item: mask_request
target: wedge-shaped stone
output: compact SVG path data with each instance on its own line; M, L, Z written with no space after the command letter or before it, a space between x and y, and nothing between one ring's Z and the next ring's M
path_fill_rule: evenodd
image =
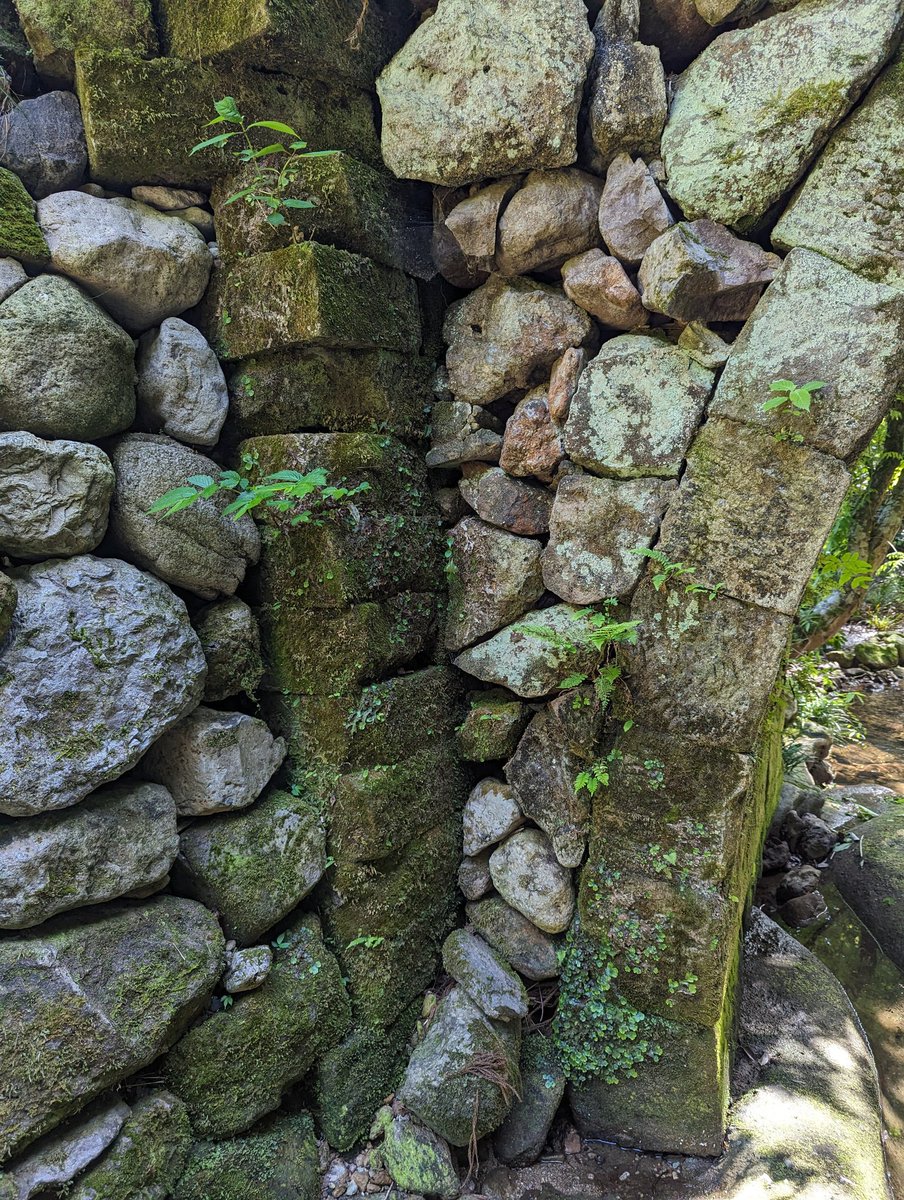
M0 943L0 987L4 1015L0 1064L0 1158L12 1154L73 1113L99 1093L146 1066L163 1052L206 1004L222 969L223 939L215 917L199 904L166 896L139 907L108 907L54 922L30 938Z
M869 281L827 258L804 248L792 250L734 345L711 407L711 415L720 415L776 433L788 427L812 448L848 461L865 446L904 379L900 346L904 330L904 291ZM787 412L789 405L764 414L762 407L772 382L783 378L800 385L816 380L827 385L815 394L810 413Z
M49 258L49 249L35 217L33 201L18 176L4 168L0 167L0 255L9 256L30 265L38 266L46 263Z
M610 252L626 264L636 266L641 260L652 242L669 228L673 221L670 211L648 167L642 159L633 160L629 154L621 153L614 158L608 169L600 204L599 221L601 233Z
M526 1015L528 1006L527 995L522 981L481 938L463 929L457 929L450 934L443 946L443 964L445 969L484 1012L493 1019L506 1020L518 1019Z
M462 496L484 521L513 533L528 536L538 536L548 532L550 511L553 499L551 492L510 476L500 468L477 463L476 467L466 469L458 485Z
M468 920L489 944L495 948L509 964L525 977L532 980L544 980L556 977L560 970L557 940L540 930L529 919L495 895L466 906Z
M207 665L207 674L203 699L208 702L220 701L243 692L250 695L256 691L263 672L259 628L250 607L234 596L207 606L193 614L192 623L199 638Z
M450 649L459 650L518 618L539 599L544 589L540 566L541 544L537 541L507 533L472 517L465 517L449 534L453 570L449 578L449 606L444 644Z

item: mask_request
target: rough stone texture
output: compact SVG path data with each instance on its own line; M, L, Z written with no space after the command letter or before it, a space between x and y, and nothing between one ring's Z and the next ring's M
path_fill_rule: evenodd
M91 551L99 544L105 532L114 479L112 467L106 455L95 446L71 441L45 441L25 432L0 434L0 552L23 559L73 555Z
M815 250L873 279L900 286L904 281L904 242L901 231L900 196L903 177L892 131L904 117L904 58L899 52L891 66L880 76L865 99L833 135L770 235L775 246L786 250L799 245Z
M824 257L802 248L791 251L735 344L709 412L775 432L788 425L814 449L849 461L865 446L901 383L903 367L899 350L904 324L904 294L896 289L868 281ZM786 378L800 384L815 380L828 384L815 396L810 414L788 414L784 408L767 413L761 412L771 381Z
M43 234L35 218L34 203L17 175L0 166L0 255L12 257L30 266L44 265L51 256Z
M565 603L527 613L521 621L503 630L487 641L460 654L454 661L455 666L484 681L502 686L525 698L542 697L555 690L568 675L593 671L598 654L586 640L589 629L586 615Z
M571 604L589 604L611 596L624 596L634 589L644 567L644 559L631 551L651 545L675 487L674 482L651 479L612 480L585 475L571 475L563 479L557 488L550 521L550 539L543 555L543 579L547 588Z
M66 0L49 4L41 0L16 0L16 7L42 80L61 85L72 84L75 50L91 46L109 50L130 49L139 54L156 54L158 47L150 0L94 0L87 6L76 0Z
M311 1118L306 1112L287 1112L276 1115L242 1137L212 1142L196 1142L186 1168L173 1193L175 1200L241 1200L253 1196L258 1200L319 1200L320 1178L317 1143Z
M483 405L488 404L518 388L525 388L542 381L557 358L570 347L579 345L590 335L592 323L588 315L555 288L527 279L505 280L494 275L486 284L449 308L444 327L444 336L449 348L446 361L450 388L457 400Z
M460 1193L461 1182L452 1160L448 1145L432 1131L406 1115L392 1116L391 1108L385 1107L378 1112L370 1132L371 1140L384 1135L378 1153L395 1184L404 1192L441 1197L450 1200Z
M525 705L510 694L499 688L472 693L470 700L470 706L457 735L458 748L461 755L466 761L483 762L504 759L513 752L529 717L529 711Z
M522 1018L526 1015L528 1007L526 991L521 980L482 939L463 929L457 929L450 934L443 945L443 965L445 970L482 1010L488 1017L505 1021Z
M0 648L4 719L0 733L0 811L13 816L30 815L75 804L96 788L131 769L151 743L197 705L203 686L205 666L198 640L188 621L184 604L164 584L124 563L85 556L11 569L19 597L11 633Z
M207 815L245 807L257 798L285 757L286 745L282 738L274 739L264 721L241 713L229 713L198 706L193 712L158 739L143 758L140 769L144 777L169 788L181 816Z
M256 562L260 551L260 536L250 516L236 521L222 514L229 497L202 500L172 516L150 515L148 510L164 494L196 474L217 477L220 468L213 461L168 438L156 435L130 434L116 441L109 452L117 478L110 517L110 532L122 553L169 583L184 588L207 600L233 593L243 578L248 564Z
M130 189L130 195L133 200L143 203L164 212L177 211L191 207L204 206L209 202L204 192L196 191L189 189L150 185L139 185Z
M568 929L574 910L574 891L569 870L560 864L548 839L539 830L527 829L512 834L490 857L490 870L495 887L505 901L545 932L556 934Z
M98 1102L66 1125L41 1139L5 1174L15 1185L18 1200L27 1200L64 1187L78 1174L98 1158L117 1136L129 1114L129 1107L119 1099Z
M723 226L707 219L677 223L658 237L646 251L640 268L639 279L645 307L682 321L719 322L743 321L750 315L765 285L772 280L781 263L777 255L767 253L754 243L739 240Z
M624 153L656 156L668 109L664 73L658 48L638 42L640 22L640 0L605 0L594 27L596 48L588 79L586 106L586 133L583 149L584 157L593 170L602 174L617 154Z
M0 263L0 304L28 281L28 275L20 263L12 258L1 258Z
M553 497L549 491L511 477L501 469L480 464L475 468L465 470L459 484L460 494L482 520L512 533L530 537L547 533Z
M223 940L214 916L198 904L166 896L137 907L109 907L90 911L90 920L59 919L29 939L0 943L0 970L4 997L3 1053L0 1057L0 1158L17 1151L79 1109L93 1097L152 1062L205 1006L222 968Z
M17 174L33 197L39 200L55 191L77 187L83 179L87 163L87 152L78 101L72 93L49 92L30 100L24 100L0 119L0 164Z
M551 1038L539 1033L532 1033L522 1040L520 1069L521 1079L521 1098L516 1100L508 1116L495 1134L494 1147L497 1158L513 1166L522 1166L536 1161L543 1151L553 1120L564 1095L565 1081Z
M879 942L883 949L900 968L904 962L904 929L900 918L902 898L904 894L904 818L899 811L892 811L870 821L860 829L860 853L855 849L834 856L832 863L832 879L845 899Z
M456 1147L469 1145L476 1113L477 1138L482 1137L497 1128L510 1109L513 1098L512 1085L517 1085L521 1030L518 1021L499 1022L488 1018L461 988L456 987L443 998L425 1036L413 1052L403 1081L398 1091L398 1099L431 1129ZM487 1054L494 1058L494 1069L506 1082L506 1088L481 1076L474 1067ZM479 1105L475 1104L475 1096L479 1093Z
M137 387L138 412L141 425L151 432L166 434L180 441L202 446L214 446L218 440L228 409L228 392L223 372L212 349L198 330L179 318L171 317L164 320L158 330L144 335L140 341L136 364L138 374Z
M598 216L602 185L597 177L573 168L559 171L531 171L505 208L498 223L498 241L495 260L498 271L503 275L512 276L553 269L569 258L599 245L600 238Z
M495 779L490 778L481 781L473 788L465 805L463 816L463 850L466 855L475 855L495 845L520 826L524 819L515 793L512 787Z
M567 419L571 401L575 393L580 376L586 364L588 354L584 348L568 348L553 365L549 380L548 395L548 404L551 416L557 424L563 424Z
M273 952L269 946L261 945L239 950L227 951L227 968L223 980L224 989L229 994L239 994L253 990L262 985L272 969Z
M765 433L721 418L710 418L688 453L687 470L664 519L658 546L670 560L695 567L693 582L714 587L721 584L728 596L793 616L796 612L809 576L850 484L850 474L841 462L788 441L777 442ZM746 469L738 472L739 458Z
M649 319L639 294L619 261L598 249L588 251L565 262L562 268L563 285L566 295L605 326L621 330L631 330L645 325Z
M599 354L585 368L572 402L564 436L565 453L575 462L596 473L626 478L653 475L672 479L677 476L712 387L713 375L684 351L660 339L642 335L624 335L605 343Z
M426 456L426 463L429 468L445 468L462 466L474 462L484 464L497 462L501 454L502 438L496 430L498 424L489 412L479 406L459 401L438 401L431 409L431 447Z
M544 589L540 566L541 543L505 532L472 517L466 517L450 532L451 566L449 577L449 604L445 635L445 647L457 651L517 619L539 599Z
M5 638L11 627L17 603L17 593L15 583L4 573L0 572L0 640Z
M697 322L691 322L682 330L677 343L680 348L685 350L698 362L707 369L716 371L724 367L734 348L706 326Z
M294 909L319 881L325 868L325 836L322 818L309 800L272 788L255 804L244 811L193 823L181 832L173 885L176 890L200 900L219 913L228 937L248 946Z
M671 194L689 219L705 216L740 230L751 228L800 177L836 123L844 116L891 52L903 11L900 0L868 0L853 10L846 0L830 0L821 4L802 4L750 27L723 34L704 51L680 78L662 141L662 151ZM782 62L781 79L776 78L776 61Z
M207 675L203 698L206 702L219 701L243 692L250 695L255 692L263 674L259 628L250 607L238 598L233 597L204 607L192 616L192 624L198 636L207 665Z
M539 387L528 393L518 404L506 425L499 462L502 469L514 476L535 476L543 481L550 482L557 467L564 457L559 429L551 420L546 387Z
M422 23L376 82L383 112L382 151L387 165L398 176L451 186L523 170L567 166L575 161L577 116L587 67L594 48L583 4L575 0L556 0L540 9L528 0L489 0L476 11L464 0L444 0L435 13ZM425 110L433 114L429 124L422 119Z
M133 891L154 890L165 882L178 848L175 805L165 788L139 783L115 784L99 791L80 804L59 813L0 825L0 929L27 928L68 910L117 898Z
M560 970L557 954L557 943L552 937L538 929L533 923L496 895L467 905L466 912L469 921L490 945L494 947L513 968L528 979L543 980L556 977Z
M343 1038L350 1020L349 1006L336 960L324 946L316 918L305 915L283 934L288 947L278 951L270 975L261 987L238 998L230 1009L221 1010L189 1031L163 1061L162 1071L172 1088L187 1105L196 1135L220 1138L240 1133L280 1105L284 1089L304 1076L319 1056Z
M599 218L600 231L611 254L630 266L638 265L652 242L667 230L673 223L672 215L649 169L642 159L633 160L629 154L621 153L613 159L608 169L600 203Z
M49 247L52 268L82 284L118 322L133 332L144 330L195 305L205 292L213 260L204 240L193 225L137 202L118 198L104 200L79 191L59 192L38 202L38 220Z
M459 867L458 876L458 884L461 891L467 900L474 901L479 900L492 890L492 880L489 870L489 859L490 851L485 851L475 857L465 857Z
M474 287L484 282L495 266L498 237L498 222L501 211L522 182L521 176L512 176L478 189L456 203L454 198L460 195L459 191L444 192L438 188L434 207L433 255L444 278L458 286Z
M134 346L130 337L71 281L43 275L24 284L0 305L0 424L10 430L26 430L41 437L93 440L122 431L132 423L135 413L134 372Z

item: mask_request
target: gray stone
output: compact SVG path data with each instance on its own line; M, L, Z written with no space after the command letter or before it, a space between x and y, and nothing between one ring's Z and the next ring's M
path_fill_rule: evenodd
M859 832L859 844L834 855L831 867L831 877L844 898L899 968L904 969L904 925L901 918L904 895L904 814L898 805L895 810L869 821Z
M591 604L607 597L618 597L630 593L637 584L645 561L632 551L652 544L675 488L675 482L652 479L606 479L585 475L572 475L563 479L557 489L550 522L550 539L543 555L543 579L547 588L571 604Z
M813 865L802 865L787 872L779 882L776 890L775 897L778 904L783 904L790 899L805 895L818 889L823 874Z
M238 994L253 990L261 986L269 974L273 963L273 953L269 946L261 945L227 952L227 968L223 983L224 989L228 994Z
M480 899L492 890L492 880L489 870L489 850L476 855L464 858L459 867L458 876L459 887L466 899L472 901Z
M202 334L193 326L179 318L171 317L164 320L158 330L147 333L140 340L136 363L138 375L137 386L138 414L143 427L154 433L164 433L180 441L199 446L216 445L228 410L229 400L225 377L214 352Z
M0 812L15 816L31 815L76 804L97 787L116 778L135 765L147 747L198 704L206 671L199 642L189 623L184 604L160 581L120 561L86 556L11 569L9 573L18 588L18 602L12 630L0 648L0 674L4 718L0 731Z
M533 390L520 400L506 425L499 461L501 469L514 476L534 476L542 481L551 482L557 468L564 458L560 431L551 419L546 388L540 387Z
M690 441L701 418L713 384L713 373L700 366L688 353L660 339L642 335L624 335L605 343L599 354L585 368L572 403L564 434L564 450L573 461L596 473L620 477L657 476L674 479L679 473Z
M495 845L520 826L524 820L514 789L507 784L495 779L489 778L481 781L473 788L464 807L463 820L463 850L466 855L473 856Z
M619 260L596 248L568 260L561 266L565 294L603 325L614 329L631 330L648 324L648 314L641 302L640 295Z
M11 627L17 603L17 593L15 583L4 573L0 572L0 640L5 638Z
M734 345L710 409L711 415L719 415L775 433L789 426L812 448L848 461L865 446L904 378L900 349L904 328L904 292L865 279L827 258L802 248L790 253ZM810 413L789 414L784 407L765 414L761 405L768 399L770 382L785 378L800 385L813 380L828 384L815 395Z
M553 934L563 932L569 925L574 912L575 896L570 871L561 865L548 838L538 830L524 829L513 834L490 856L490 870L495 887L505 901L545 932Z
M33 926L61 912L118 898L134 891L155 890L164 884L177 853L176 810L171 795L162 787L132 782L105 787L78 805L58 813L0 825L0 929L19 929Z
M631 267L638 265L651 244L673 224L672 215L649 169L641 158L633 160L629 154L619 153L612 161L608 169L600 203L599 220L601 234L610 253Z
M432 1131L406 1115L393 1116L390 1107L384 1107L378 1113L369 1135L371 1140L383 1137L378 1153L394 1183L404 1192L417 1195L437 1196L450 1200L459 1194L461 1182L452 1160L448 1145Z
M253 612L244 601L233 597L204 607L192 617L192 624L199 638L207 665L207 675L203 698L206 702L219 701L243 692L250 695L255 692L263 674L259 628Z
M0 258L0 304L28 281L28 276L23 266L13 258Z
M572 168L558 171L531 171L505 208L498 223L498 244L495 260L498 271L507 277L554 269L569 258L599 245L600 239L598 216L602 185L596 177L585 172Z
M447 214L438 221L434 236L434 246L439 249L438 264L441 274L459 286L477 286L495 269L497 244L497 226L500 212L521 183L521 178L516 176L497 181L477 190L453 206ZM443 261L450 256L441 252L450 237L454 248L454 266L450 272L451 263Z
M309 800L275 789L268 791L256 804L241 811L196 822L182 831L173 878L174 888L198 899L219 912L228 936L245 945L251 944L296 907L320 880L326 866L325 837L323 819Z
M143 758L140 770L145 778L164 785L172 794L179 814L185 816L207 815L245 807L258 797L285 757L286 745L282 738L274 739L265 722L242 713L227 713L200 706L156 741Z
M640 0L605 0L594 27L596 47L588 79L584 157L593 170L602 174L620 152L656 157L668 109L664 73L658 48L638 42L640 23Z
M494 275L486 284L449 308L445 321L444 336L448 345L447 362L450 388L457 400L485 405L519 388L526 388L545 379L553 363L568 347L580 345L591 333L592 320L559 290L529 279L506 280Z
M588 616L572 606L560 604L552 607L527 613L521 621L497 633L493 638L460 654L454 661L456 666L483 681L506 687L517 695L530 699L547 695L560 686L562 680L571 674L592 672L599 654L586 639L590 629Z
M0 164L17 174L35 199L41 199L54 192L75 188L82 182L87 165L87 149L78 99L73 93L62 91L52 91L19 103L0 119Z
M521 1033L519 1021L492 1021L459 986L443 998L423 1039L414 1050L397 1094L403 1104L436 1133L455 1146L467 1146L473 1135L480 1138L496 1129L510 1110L518 1084L518 1067ZM492 1069L492 1081L485 1073Z
M729 322L747 320L766 285L771 281L782 262L777 255L767 253L754 243L740 240L723 226L707 219L677 223L655 240L645 253L639 272L639 280L646 308L686 322Z
M187 208L171 211L167 215L185 221L197 229L206 242L211 242L215 238L216 232L213 215L208 209L193 206Z
M426 463L429 468L450 468L476 461L489 463L498 461L502 446L502 438L495 428L496 421L479 406L460 401L438 401L431 410L431 447L426 456Z
M25 1157L7 1169L7 1174L17 1189L17 1200L27 1200L62 1188L101 1155L117 1136L130 1113L129 1107L119 1099L99 1102L60 1129L48 1134L31 1147Z
M38 220L51 252L51 267L83 285L115 319L132 332L140 332L195 305L205 293L213 259L203 238L191 224L129 199L104 200L76 191L59 192L38 202Z
M216 918L201 905L172 897L162 897L137 906L111 906L91 911L90 920L61 918L29 937L0 943L0 977L4 998L0 1082L0 1159L17 1152L111 1086L141 1070L159 1056L204 1008L222 971L223 941Z
M548 490L512 477L500 468L481 465L465 470L459 484L460 494L481 519L492 525L523 536L536 536L548 533L553 494Z
M684 328L679 336L677 346L686 351L703 367L712 371L717 371L723 367L734 349L714 332L701 323L692 322Z
M134 346L131 338L72 282L51 276L41 276L24 284L0 305L0 426L10 430L26 430L42 437L93 440L119 432L133 423L135 412L134 371Z
M556 941L540 930L529 920L496 895L466 905L467 918L489 944L494 947L514 969L527 978L536 981L555 978L560 972Z
M798 181L832 129L848 111L888 57L900 28L902 12L901 0L866 0L854 8L845 0L825 0L821 4L805 3L750 27L723 34L707 47L679 79L661 144L670 192L688 219L707 217L742 231L750 228Z
M538 600L544 589L540 565L541 545L538 541L514 535L486 524L475 517L466 517L450 532L451 568L449 575L449 601L444 644L451 650L460 650L518 618Z
M576 391L579 379L587 361L587 353L585 349L572 347L567 349L553 365L550 376L547 399L550 415L557 425L563 425L567 419L571 401Z
M587 66L593 51L593 40L581 0L553 0L541 9L528 0L486 0L476 11L468 0L447 0L422 23L376 81L382 108L382 152L386 164L396 176L451 186L528 169L567 166L575 161L577 119ZM432 113L430 122L424 122L424 112Z
M190 476L205 475L216 478L220 469L213 461L168 438L156 435L130 434L118 440L109 450L116 477L109 529L122 553L170 584L184 588L207 600L233 593L243 579L248 564L256 562L260 552L260 537L254 523L248 515L236 521L222 514L228 499L216 498L200 501L170 517L149 514L150 507L171 488L184 485Z
M190 189L153 185L140 185L130 188L131 199L165 212L176 211L191 207L204 206L209 199L204 193Z
M527 995L523 982L485 941L465 929L458 929L450 933L443 945L443 965L445 970L482 1010L489 1017L504 1021L520 1019L527 1014L528 1006Z
M513 1166L521 1166L534 1162L542 1153L554 1118L564 1095L565 1079L552 1039L540 1033L533 1033L522 1040L520 1072L521 1076L521 1098L516 1100L508 1116L497 1131L493 1141L497 1158Z

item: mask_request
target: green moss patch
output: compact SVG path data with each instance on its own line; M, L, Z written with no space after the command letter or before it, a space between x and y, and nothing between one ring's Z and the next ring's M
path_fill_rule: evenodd
M41 265L50 258L49 250L43 234L36 221L34 203L17 175L0 167L0 256L13 257L28 265Z

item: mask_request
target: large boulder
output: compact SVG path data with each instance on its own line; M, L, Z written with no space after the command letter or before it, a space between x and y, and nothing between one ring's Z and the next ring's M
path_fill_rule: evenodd
M38 202L38 220L50 250L52 268L82 284L116 320L132 332L140 332L197 304L206 288L213 260L202 235L188 222L135 201L119 198L103 199L78 191L58 192Z
M162 495L198 474L216 478L220 469L215 462L162 435L130 434L115 442L109 453L117 476L110 518L110 531L122 553L170 584L184 588L208 600L233 593L243 579L248 564L256 562L260 552L260 537L252 519L246 516L237 521L223 515L224 499L202 500L171 517L149 514L149 509Z
M180 441L201 446L215 446L226 417L229 400L224 374L210 345L195 327L175 316L163 320L159 329L144 335L140 341L136 365L138 374L137 389L138 411L142 426L152 432L166 434Z
M34 198L40 199L53 192L77 187L83 179L87 163L87 150L78 100L73 93L54 91L21 102L0 119L0 164L16 173Z
M68 807L132 767L156 739L199 703L206 669L200 646L182 602L160 581L123 562L80 557L12 569L9 573L17 586L18 602L11 632L0 648L0 673L4 718L0 732L0 812L15 816Z
M24 929L71 909L114 899L136 891L152 890L164 884L177 852L176 811L172 797L164 788L150 784L130 783L106 786L77 806L44 816L0 825L0 929Z
M494 885L504 900L546 933L562 933L570 924L574 912L575 896L570 871L559 862L548 838L540 830L524 829L513 834L491 854L489 866Z
M845 0L827 0L820 4L803 3L754 25L720 35L680 77L661 143L670 192L689 220L705 216L742 231L753 227L799 179L833 128L852 106L893 49L902 22L901 0L865 0L854 8Z
M572 168L558 171L531 171L505 208L499 220L495 264L501 275L512 276L553 269L570 257L600 245L598 215L602 186L599 179L589 173Z
M89 911L90 920L61 918L26 939L0 942L0 985L4 999L4 1020L0 1029L0 1159L19 1150L83 1106L96 1095L143 1068L167 1049L208 1001L222 969L223 939L214 915L197 903L165 896L137 907L113 906Z
M0 552L14 557L28 559L79 554L93 551L105 534L114 481L113 469L106 455L94 445L62 440L45 441L26 432L0 433Z
M0 305L0 426L10 430L26 430L42 437L93 440L127 429L135 417L134 346L130 337L72 282L52 276L41 276L24 284Z
M859 830L859 846L835 855L832 860L832 878L844 898L876 938L891 959L904 971L904 923L901 918L904 895L904 812L892 811L870 821Z
M567 166L575 161L578 111L593 42L581 0L552 0L540 7L528 0L486 0L477 10L466 0L442 0L434 14L424 21L376 81L382 108L382 152L387 165L398 176L451 186L531 168L544 169Z

